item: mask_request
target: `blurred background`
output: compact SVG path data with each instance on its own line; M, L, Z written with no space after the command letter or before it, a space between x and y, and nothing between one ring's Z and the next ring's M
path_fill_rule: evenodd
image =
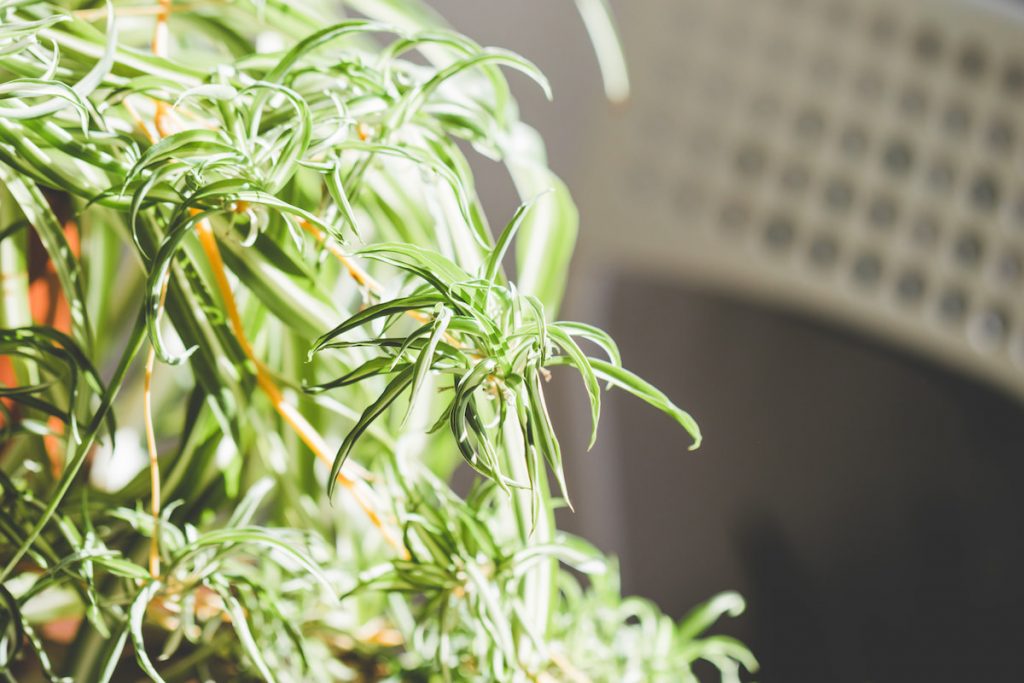
M1024 643L1024 509L1019 488L1024 479L1024 307L1019 296L1024 267L1024 3L1011 0L625 0L615 3L634 88L629 102L613 105L604 100L597 65L573 3L531 0L509 3L437 0L453 26L486 43L510 47L535 61L554 83L555 102L517 80L523 118L543 132L554 168L572 187L581 211L581 233L564 317L600 323L621 342L626 365L656 383L701 422L706 445L690 454L680 430L646 406L612 393L597 448L586 454L583 390L567 381L557 387L575 512L560 521L621 559L625 592L651 597L676 617L721 589L744 593L750 609L729 629L750 644L764 665L760 681L917 681L1020 680L1017 652ZM492 221L500 224L516 207L511 185L498 165L481 160L476 169Z

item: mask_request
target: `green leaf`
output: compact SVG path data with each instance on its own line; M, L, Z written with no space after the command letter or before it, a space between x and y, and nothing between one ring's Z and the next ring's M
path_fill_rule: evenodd
M264 659L259 645L256 641L249 626L245 610L237 599L224 589L217 589L218 594L224 602L226 609L231 618L231 624L237 635L244 650L264 680L270 683L276 683L277 679L274 675Z
M736 592L729 591L718 594L706 602L690 611L679 623L677 627L677 636L683 640L691 640L696 638L716 623L722 616L727 615L734 617L740 616L746 610L746 604L743 598Z
M606 332L588 324L570 321L558 321L551 324L575 337L583 338L597 345L608 354L610 362L617 367L621 367L621 356L617 344Z
M529 408L531 433L533 437L533 444L544 456L558 484L562 496L571 509L572 505L569 497L565 479L560 445L554 433L554 429L548 412L543 392L540 386L539 372L531 369L526 376L526 386L530 402Z
M589 358L590 365L599 378L640 398L670 416L688 432L693 440L690 450L696 450L700 446L702 439L699 427L694 419L687 413L679 408L659 390L629 371L598 359ZM549 360L549 365L563 365L572 364L568 356L555 356Z
M346 436L333 461L327 490L328 496L332 496L337 484L337 477L356 442L369 427L405 390L412 381L414 366L409 366L399 372L391 381L379 397L366 408L356 423Z
M591 409L592 426L588 450L593 447L596 440L601 407L600 400L600 387L596 375L589 359L570 336L559 324L552 324L548 329L548 333L555 342L567 355L567 359L580 373L586 388Z
M103 53L90 71L77 82L69 87L77 99L89 96L101 83L113 66L118 39L117 22L115 18L112 0L106 0L106 33ZM74 101L67 98L55 97L46 102L21 108L0 108L0 117L13 118L35 118L56 114ZM46 24L36 24L40 28Z
M100 657L102 664L102 668L99 672L97 683L110 683L113 679L114 674L121 660L125 645L129 635L129 625L125 621L107 641L104 647L104 651Z
M575 0L578 10L585 24L601 69L606 97L613 102L620 103L628 100L630 88L628 72L623 49L614 26L611 10L606 0Z
M143 632L145 617L150 603L163 586L159 582L154 580L144 585L131 603L129 611L130 633L137 661L141 669L156 683L166 683L147 654Z
M73 254L62 227L40 190L32 183L26 182L9 168L0 163L0 179L16 202L28 221L34 228L45 248L55 269L70 310L72 324L79 341L88 349L94 341L85 300L81 268Z
M379 375L388 374L405 369L409 364L397 365L392 359L385 357L375 357L363 363L354 369L338 378L324 383L304 387L308 393L314 394L340 387L348 386Z
M402 422L403 427L407 422L415 405L416 400L434 361L434 357L439 343L446 333L448 325L451 319L451 312L446 308L442 307L436 315L432 325L433 329L425 347L421 350L414 365L414 372L411 387L408 407Z
M471 464L475 458L475 451L469 439L469 432L466 425L467 409L475 391L486 381L488 377L498 367L492 359L484 359L477 363L471 371L458 380L456 387L456 393L449 414L449 422L452 433L463 456Z
M530 209L537 200L534 199L518 208L513 217L501 234L495 246L488 257L484 270L484 279L491 283L494 283L508 248L522 225Z
M373 320L383 317L387 317L400 313L428 308L445 300L438 294L425 294L412 296L385 302L364 309L322 336L316 340L310 353L315 354L325 347L327 343L346 332L361 326Z

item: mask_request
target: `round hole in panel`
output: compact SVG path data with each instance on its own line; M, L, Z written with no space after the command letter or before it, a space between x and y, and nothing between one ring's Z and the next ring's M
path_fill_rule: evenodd
M871 252L861 253L854 261L853 266L853 276L854 280L858 285L865 286L870 286L877 283L882 273L882 261L878 254Z
M909 171L913 163L914 156L912 147L906 140L900 139L894 139L888 143L884 151L883 158L884 167L893 174L902 175Z
M956 263L962 267L967 268L972 268L978 265L982 257L984 246L983 240L977 232L973 231L968 231L957 236L953 246L954 256Z
M871 202L868 208L868 219L871 226L883 230L888 230L894 225L898 217L898 204L892 196L885 195L874 198Z
M979 210L988 211L994 210L997 206L1000 200L1000 191L998 178L992 172L981 172L976 176L972 182L970 192L970 197L972 205Z
M769 248L778 251L786 249L793 243L795 236L795 229L793 223L788 217L779 215L770 218L765 227L764 236L765 242Z
M917 303L921 300L925 290L925 281L921 272L917 270L909 270L900 274L896 283L896 292L898 301L903 304L910 305Z
M964 47L959 56L959 69L961 74L968 79L974 80L983 76L988 60L984 47L978 43L971 43Z
M838 259L839 247L835 238L830 235L819 235L812 240L809 246L808 254L811 262L814 266L824 269L833 266Z
M737 152L735 162L736 167L740 174L746 178L752 179L760 175L766 164L766 153L761 147L754 143L749 143L741 146Z
M841 212L849 209L853 202L855 190L853 184L848 180L841 177L837 177L828 182L825 189L825 196L826 206L833 211Z
M892 15L886 12L881 12L871 18L868 28L870 37L877 45L886 46L892 43L895 39L899 31L897 19Z
M999 347L1004 341L1009 331L1010 321L1008 314L1004 309L998 306L989 306L975 313L970 322L968 328L968 337L973 346L979 351L990 352Z
M836 212L842 212L850 208L853 200L854 192L852 184L844 178L840 177L831 179L826 185L824 192L825 205L829 209Z
M959 135L963 135L967 133L970 127L971 121L971 113L969 107L964 102L957 101L949 104L943 114L943 126L945 131L952 134Z
M1019 97L1024 96L1024 62L1016 60L1007 64L1003 72L1002 83L1004 92L1013 97Z
M934 27L927 26L919 29L915 35L913 41L913 47L914 53L919 60L925 63L932 63L938 60L941 55L943 44L942 36L939 30Z
M942 320L948 323L958 323L963 319L967 311L968 305L968 299L964 290L959 287L955 286L946 289L940 296L938 302L938 312Z
M1001 153L1010 153L1014 144L1015 138L1015 132L1013 126L1006 118L1000 117L992 121L989 126L987 134L987 140L990 147L993 151Z

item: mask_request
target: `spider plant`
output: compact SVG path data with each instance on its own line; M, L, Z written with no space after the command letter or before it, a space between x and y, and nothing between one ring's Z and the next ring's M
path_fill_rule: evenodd
M604 390L621 388L667 414L700 443L696 423L660 391L622 367L614 340L596 327L555 317L576 232L577 215L564 184L547 168L542 141L518 116L503 70L521 71L547 91L547 81L528 60L458 35L416 0L351 0L341 3L244 0L123 5L0 0L0 332L2 447L0 457L0 671L7 680L302 681L399 680L694 681L693 664L703 659L730 681L757 664L740 642L704 632L721 616L744 609L736 594L719 595L676 624L647 601L621 597L614 561L554 527L553 510L570 501L559 443L546 407L545 386L579 376L596 432ZM507 222L491 226L476 194L465 152L469 149L505 163L523 204ZM622 64L601 0L579 1L603 60L610 95L624 93ZM47 310L34 312L29 270L36 252L58 286ZM473 468L475 481L464 497L447 483L461 464Z

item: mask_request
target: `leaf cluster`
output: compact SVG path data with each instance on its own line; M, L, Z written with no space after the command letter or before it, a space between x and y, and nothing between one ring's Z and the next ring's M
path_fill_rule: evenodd
M169 5L169 53L150 47L159 6L19 0L0 3L0 357L13 380L0 384L0 674L10 680L251 680L328 682L358 680L688 680L695 660L708 660L728 678L757 665L742 644L702 633L722 615L743 610L736 596L719 597L677 625L646 602L621 598L615 565L588 544L554 529L553 509L570 497L545 389L563 364L579 375L597 434L603 391L621 388L666 413L700 442L697 424L664 394L624 368L614 340L590 324L556 319L578 220L566 187L547 167L542 142L519 117L503 71L512 68L549 90L542 73L520 55L474 43L416 1L354 0L344 3L255 0ZM523 205L502 230L492 230L475 189L466 150L471 148L506 165ZM67 309L67 323L33 321L27 278L33 249L43 250ZM600 0L579 0L587 25L598 30L611 89L625 87ZM470 494L460 497L448 482L463 464L477 476Z

